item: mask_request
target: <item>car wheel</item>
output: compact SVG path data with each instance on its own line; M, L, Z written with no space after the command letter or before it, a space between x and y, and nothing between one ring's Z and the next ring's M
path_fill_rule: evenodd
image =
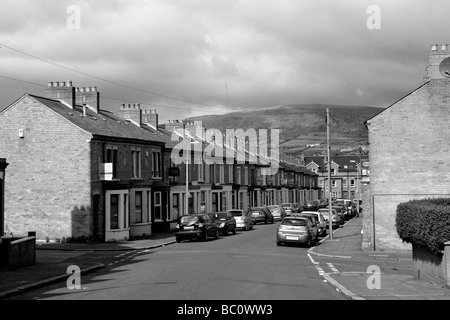
M227 236L229 232L228 227L227 227L225 228L224 228L222 232L224 236Z
M254 224L252 223L251 222L250 230L253 230L254 228Z
M274 218L272 218L272 223L271 221L272 225L274 222Z
M276 242L277 246L281 246L282 244L282 243L278 241Z
M310 247L314 246L313 245L312 238L311 235L308 240L307 246Z
M219 238L219 234L218 230L216 230L214 236L215 239L218 239Z
M266 217L265 224L268 224L268 219Z
M180 237L176 237L176 242L179 243L181 242L181 238Z
M233 229L232 233L234 234L232 235L236 235L237 231L236 230L236 225Z
M206 229L204 235L203 239L204 241L208 241L208 232Z

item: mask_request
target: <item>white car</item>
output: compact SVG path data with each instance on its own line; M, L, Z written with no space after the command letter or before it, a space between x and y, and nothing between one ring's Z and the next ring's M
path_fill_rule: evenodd
M229 212L235 218L236 222L236 228L245 230L245 231L254 229L253 228L254 222L254 218L250 215L249 215L247 211L240 209L234 209L226 211Z
M268 207L274 217L275 220L280 220L280 221L286 216L286 212L285 211L280 205L270 205Z

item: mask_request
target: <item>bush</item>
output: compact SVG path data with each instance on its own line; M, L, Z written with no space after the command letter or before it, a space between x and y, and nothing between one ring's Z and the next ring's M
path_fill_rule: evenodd
M421 247L428 249L435 253L441 252L444 248L444 243L450 240L450 198L432 198L421 200L412 200L408 202L397 205L396 220L396 226L397 232L401 239L406 242Z

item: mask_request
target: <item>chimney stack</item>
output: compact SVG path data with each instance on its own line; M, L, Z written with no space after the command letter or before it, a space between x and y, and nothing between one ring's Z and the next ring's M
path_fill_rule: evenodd
M446 70L441 69L445 66L440 63L445 59L450 57L450 45L446 44L436 45L432 45L429 54L429 60L428 64L426 68L426 73L424 77L424 82L430 80L441 79L445 79L448 77L443 74ZM448 64L450 66L450 58ZM450 68L447 70L450 72Z
M185 127L185 125L183 121L181 120L168 120L167 124L165 126L166 130L170 131L171 132L175 131L177 129L184 129Z
M75 95L75 89L72 85L72 81L66 81L68 82L62 81L64 82L49 82L47 87L45 91L45 97L51 99L58 100L65 105L71 109L73 109L76 104Z
M96 113L99 113L100 105L100 101L99 92L97 91L97 87L81 87L79 88L75 88L75 94L76 104L79 105L84 105L84 104L92 111Z
M140 104L131 104L125 105L127 104L122 104L119 110L119 116L126 120L130 121L137 126L140 127L142 126L142 111L140 108Z
M157 110L143 110L142 121L142 122L147 124L155 128L156 129L158 129L158 115L156 111Z

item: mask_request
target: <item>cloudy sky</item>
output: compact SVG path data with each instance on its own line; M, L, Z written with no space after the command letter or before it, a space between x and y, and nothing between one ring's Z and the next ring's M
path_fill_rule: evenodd
M450 43L450 2L446 0L369 0L93 0L89 1L31 0L2 0L0 15L0 110L7 106L25 93L43 95L47 82L72 80L75 86L97 86L102 98L102 108L116 112L121 103L136 102L146 109L156 109L162 122L196 115L215 114L289 104L321 103L386 107L421 84L431 44Z

